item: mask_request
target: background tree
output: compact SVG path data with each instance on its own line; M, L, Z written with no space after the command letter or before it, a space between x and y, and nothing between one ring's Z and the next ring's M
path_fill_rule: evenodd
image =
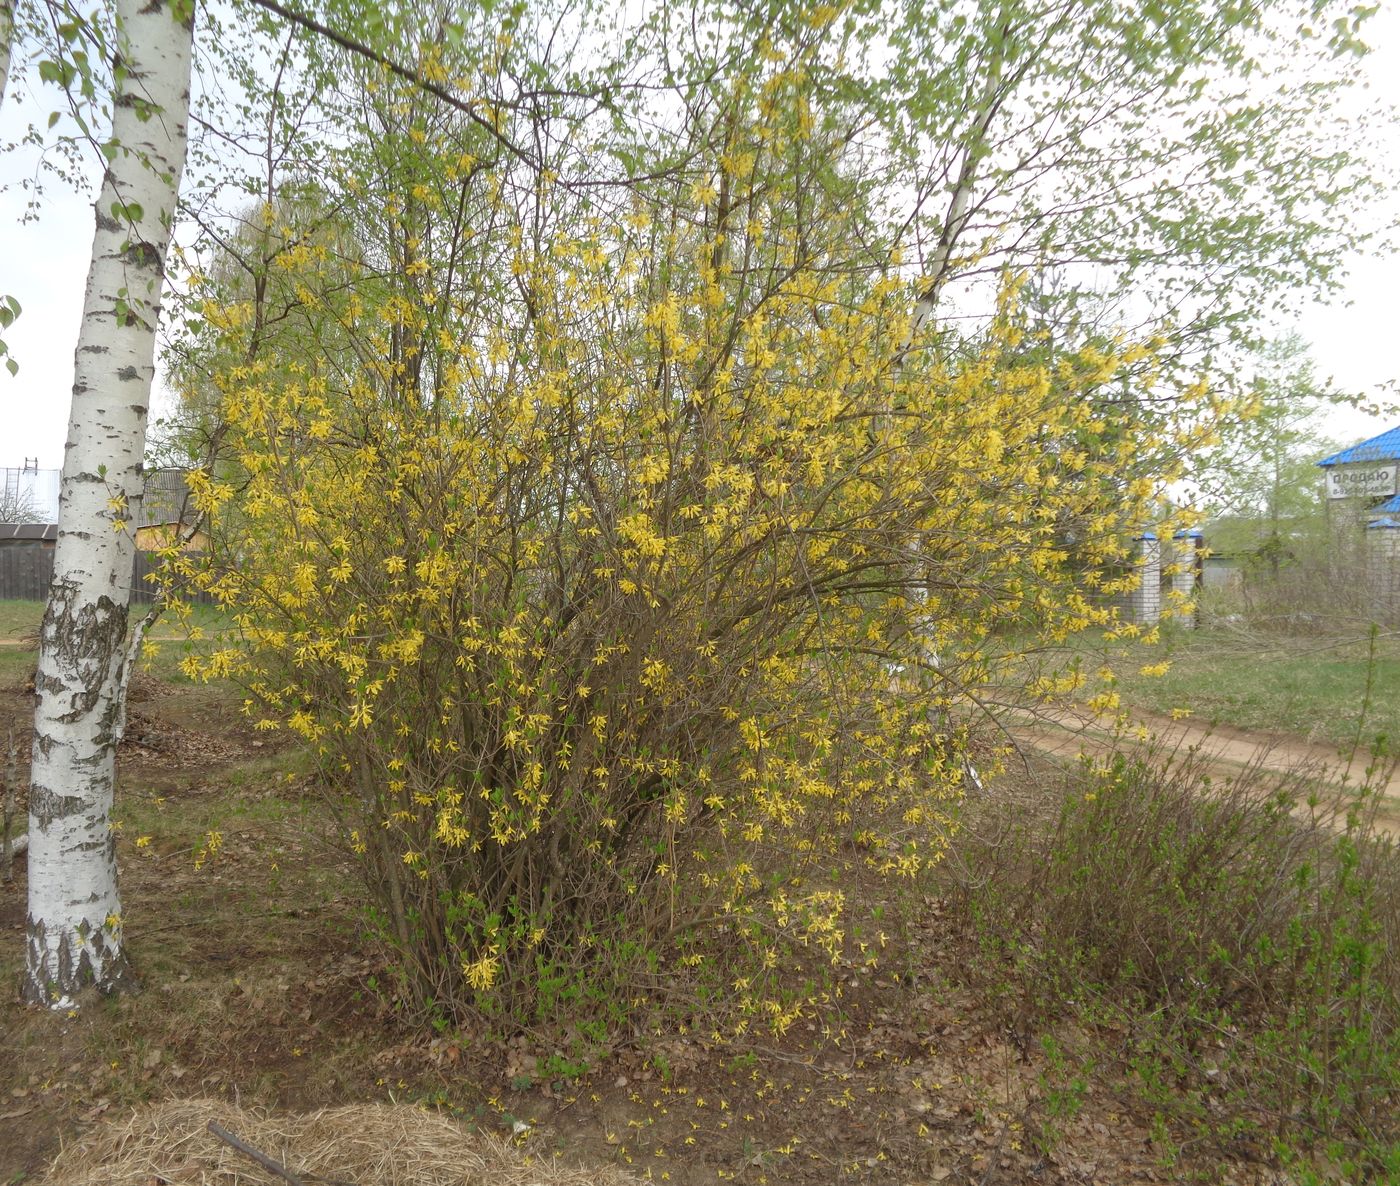
M1061 338L1086 323L1161 341L1154 364L1188 387L1206 366L1216 390L1229 392L1237 352L1258 344L1262 318L1337 283L1337 262L1362 240L1364 199L1382 188L1373 128L1344 119L1337 101L1349 85L1349 64L1365 47L1359 36L1369 8L1311 4L1220 5L1177 0L1146 6L1109 0L1064 0L1045 6L1006 1L970 10L956 2L904 6L885 34L871 33L872 48L888 38L889 78L879 105L889 146L917 185L911 229L918 239L924 313L963 318L991 306L983 282L1007 271L1028 271L1052 294Z
M1230 552L1254 551L1276 577L1287 554L1308 535L1314 544L1325 530L1323 488L1316 462L1330 451L1333 444L1320 435L1322 409L1341 397L1317 376L1302 338L1293 334L1269 344L1260 353L1258 367L1248 386L1251 401L1246 416L1223 443L1207 453L1203 461L1205 506L1211 516L1211 547Z
M5 489L0 490L0 523L32 523L44 521L33 496L32 491L27 488L11 487L7 485Z

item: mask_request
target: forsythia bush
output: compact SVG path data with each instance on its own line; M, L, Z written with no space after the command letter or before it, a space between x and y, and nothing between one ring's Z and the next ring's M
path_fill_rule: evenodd
M263 208L250 231L268 265L254 294L229 276L208 278L206 369L228 461L191 479L196 501L214 516L216 545L204 562L174 557L173 568L225 605L235 626L217 647L188 661L193 674L239 678L263 727L293 731L320 756L410 997L453 1015L479 1009L525 1019L626 1008L688 967L724 981L743 1014L784 1029L804 1004L772 987L794 959L837 958L844 943L841 893L825 870L844 851L883 875L910 877L941 853L960 786L969 698L1019 653L1106 619L1101 595L1153 485L1127 478L1136 449L1126 407L1100 396L1141 349L1034 352L1014 312L1014 285L991 333L960 354L912 323L914 287L892 257L862 255L860 187L813 150L821 120L775 118L806 93L800 60L774 53L749 87L753 122L721 113L722 149L699 171L642 188L606 210L545 179L523 196L479 141L425 104L385 91L384 119L400 132L360 144L325 183L347 198Z

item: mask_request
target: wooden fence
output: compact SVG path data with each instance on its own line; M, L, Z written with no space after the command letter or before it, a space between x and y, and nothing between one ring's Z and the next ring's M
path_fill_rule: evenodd
M53 573L54 548L39 541L16 540L0 544L0 599L47 600ZM154 600L154 587L145 578L159 565L151 553L137 552L134 566L131 599L132 603L147 604ZM207 594L198 594L191 599L198 604L212 604L212 598Z

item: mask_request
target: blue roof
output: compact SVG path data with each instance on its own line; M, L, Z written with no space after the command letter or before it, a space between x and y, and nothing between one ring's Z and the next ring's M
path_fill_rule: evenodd
M1384 502L1370 509L1370 513L1374 515L1400 515L1400 495L1396 495Z
M1334 454L1316 463L1321 467L1360 462L1374 462L1400 460L1400 425L1375 437Z
M1367 526L1367 530L1386 529L1400 529L1400 520L1390 517L1381 517L1370 521Z

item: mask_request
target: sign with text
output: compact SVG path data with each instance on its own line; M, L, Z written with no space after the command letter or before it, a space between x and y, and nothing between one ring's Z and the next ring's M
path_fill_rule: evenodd
M1327 471L1327 498L1332 499L1363 497L1369 498L1394 495L1397 491L1397 464L1392 463L1384 465L1357 466L1353 465L1334 466Z

